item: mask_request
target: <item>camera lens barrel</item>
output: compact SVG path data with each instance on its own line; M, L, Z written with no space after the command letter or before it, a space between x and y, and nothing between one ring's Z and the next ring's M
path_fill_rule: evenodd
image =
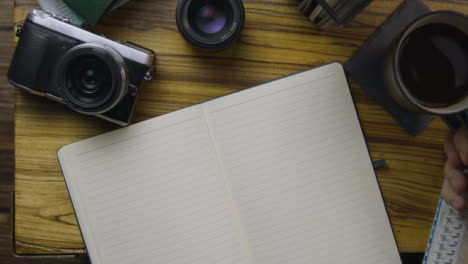
M91 43L78 45L67 51L57 65L56 70L56 79L57 91L59 95L70 108L81 113L93 115L107 112L120 102L127 92L128 86L128 79L126 66L124 61L118 52L109 47Z
M196 47L206 50L216 51L225 48L239 36L244 24L245 16L242 0L179 0L176 12L176 19L179 30L186 40Z

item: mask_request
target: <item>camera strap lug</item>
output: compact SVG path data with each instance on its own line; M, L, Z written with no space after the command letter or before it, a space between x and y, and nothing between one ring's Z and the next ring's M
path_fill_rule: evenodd
M20 37L23 31L24 26L24 22L22 22L18 24L17 27L16 36L19 37Z
M148 81L153 80L155 68L154 67L150 67L146 73L145 72L144 79Z

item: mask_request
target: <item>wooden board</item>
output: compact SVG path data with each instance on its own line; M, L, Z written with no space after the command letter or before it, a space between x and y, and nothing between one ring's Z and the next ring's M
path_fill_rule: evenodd
M7 81L6 75L13 47L13 34L13 1L0 1L0 88L0 208L10 208L11 193L13 190L14 166L14 146L13 142L14 134L14 111L13 102L14 98L13 87L10 86Z
M14 146L13 142L14 134L13 130L14 126L13 101L13 89L8 83L5 76L10 59L13 43L12 44L13 37L12 33L13 29L13 1L0 1L0 39L3 39L0 42L0 263L9 263L10 258L9 253L10 240L9 233L9 215L5 209L10 207L11 203L11 192L13 191L14 165L14 155L13 150Z
M157 116L228 93L252 86L298 71L332 61L345 62L400 3L402 0L376 0L346 28L333 27L326 33L320 32L297 12L297 0L272 0L268 1L244 0L246 12L246 22L240 38L232 47L219 53L207 53L193 49L180 35L175 24L176 0L154 1L134 0L107 16L94 30L112 39L131 41L155 50L158 56L156 80L146 84L142 91L135 115L136 122ZM16 131L15 224L17 253L25 254L72 253L84 252L83 245L65 185L56 158L56 151L61 146L117 128L102 120L77 114L66 107L42 98L16 91L15 110ZM441 121L436 121L418 137L410 136L378 105L357 85L351 80L352 89L373 159L387 159L388 168L378 171L378 177L400 250L404 252L421 252L425 249L443 177L442 167L444 162L442 143L447 131ZM468 13L468 1L424 1L433 9L450 9ZM16 0L15 21L20 22L35 5L33 0Z

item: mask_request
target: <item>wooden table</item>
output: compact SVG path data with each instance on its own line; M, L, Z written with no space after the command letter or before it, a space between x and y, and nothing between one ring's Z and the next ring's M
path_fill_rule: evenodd
M158 116L218 96L262 83L269 80L331 61L346 62L359 47L399 4L402 0L376 0L346 28L333 27L325 34L319 31L297 11L297 0L244 0L246 12L246 23L239 40L228 49L219 53L206 53L192 49L179 33L175 23L176 0L156 0L152 1L135 0L107 16L94 30L112 39L132 41L155 50L158 56L156 80L145 86L136 109L135 122ZM57 161L56 151L61 146L117 128L99 119L78 114L61 105L37 96L16 92L15 105L15 145L16 149L15 202L15 231L16 251L20 254L39 254L80 253L85 251L75 217ZM442 183L444 158L442 143L447 131L441 121L435 121L418 137L410 136L351 79L351 85L372 157L376 159L386 159L389 167L378 171L378 177L396 238L401 252L424 252ZM463 0L440 1L436 0L426 0L426 4L434 10L447 9L468 13L468 2ZM20 22L35 5L35 0L16 0L15 21Z

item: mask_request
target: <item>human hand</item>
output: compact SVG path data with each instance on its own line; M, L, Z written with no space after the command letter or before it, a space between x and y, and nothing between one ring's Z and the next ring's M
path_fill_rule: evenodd
M447 155L447 160L444 169L445 178L442 190L442 196L451 206L458 210L462 210L466 208L468 203L463 194L467 191L468 183L468 176L464 175L463 171L465 167L468 167L468 129L459 129L455 135L450 135L444 144L444 148Z

